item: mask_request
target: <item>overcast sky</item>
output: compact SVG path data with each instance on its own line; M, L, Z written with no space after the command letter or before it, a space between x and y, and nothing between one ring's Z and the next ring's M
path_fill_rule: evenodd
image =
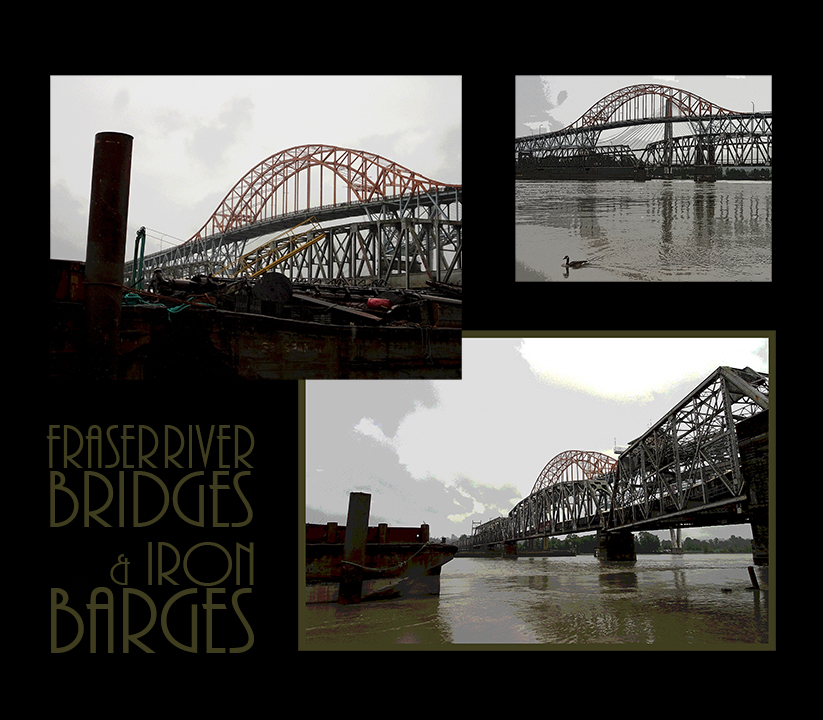
M392 160L431 179L453 184L462 183L462 82L459 76L409 77L382 76L214 77L77 77L53 76L50 80L50 112L51 258L84 260L95 133L109 131L128 133L134 137L129 213L127 256L132 252L135 235L141 225L185 241L197 232L240 178L257 163L282 150L305 144L323 144L368 151ZM150 231L146 253L163 249Z
M541 470L555 455L566 450L591 450L612 454L614 444L626 444L662 417L720 364L768 372L767 340L755 338L599 339L547 338L507 339L463 339L463 381L306 381L306 522L346 521L349 491L371 492L371 521L410 526L428 522L433 536L470 533L472 520L488 520L508 513L515 504L529 494ZM687 529L683 537L727 537L732 533L751 538L749 525L730 528Z
M772 110L771 89L771 76L699 76L645 75L623 76L593 75L589 76L517 76L515 80L515 137L525 136L542 124L542 132L562 129L575 121L600 100L615 91L631 85L648 83L665 85L688 91L729 110L751 113L753 101L755 111Z

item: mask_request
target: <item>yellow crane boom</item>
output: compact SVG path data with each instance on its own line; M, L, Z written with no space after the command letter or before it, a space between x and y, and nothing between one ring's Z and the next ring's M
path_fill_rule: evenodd
M322 228L312 217L284 231L272 239L243 255L234 262L221 268L214 274L229 277L236 277L242 274L250 278L256 277L272 269L316 243L326 236ZM313 231L316 235L299 245L299 238Z

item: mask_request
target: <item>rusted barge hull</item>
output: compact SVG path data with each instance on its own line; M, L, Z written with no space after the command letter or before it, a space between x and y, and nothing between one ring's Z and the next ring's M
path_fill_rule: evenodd
M362 571L362 601L403 597L414 597L439 594L441 567L452 559L457 551L457 546L428 542L428 526L415 527L391 527L381 526L368 528L364 562L357 567ZM345 526L330 523L326 525L306 524L306 603L336 602L344 563Z
M397 325L329 324L268 315L193 306L173 308L143 305L123 306L120 314L118 362L118 379L167 379L183 372L187 378L220 379L416 378L461 378L462 348L461 327L436 327L415 323ZM71 263L55 268L56 285L55 300L50 303L50 376L56 378L82 378L87 362L84 307L81 263Z

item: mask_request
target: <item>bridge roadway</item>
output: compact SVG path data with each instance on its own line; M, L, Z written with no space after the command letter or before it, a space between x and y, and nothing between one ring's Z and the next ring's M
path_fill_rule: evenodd
M462 186L426 193L382 198L367 202L338 203L332 206L308 208L228 230L223 233L188 242L144 256L144 277L148 277L155 268L185 267L195 263L205 263L204 258L211 258L213 267L223 267L235 261L242 255L249 240L289 229L313 217L320 223L360 216L376 217L387 222L409 216L419 210L445 206L457 202L462 203ZM123 270L126 281L130 280L133 261L128 259Z

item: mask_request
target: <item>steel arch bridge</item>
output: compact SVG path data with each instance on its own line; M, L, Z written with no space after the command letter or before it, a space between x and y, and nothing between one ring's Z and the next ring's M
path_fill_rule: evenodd
M570 125L569 129L598 127L610 122L617 122L635 120L641 117L646 118L663 115L663 105L656 102L657 98L669 101L681 111L684 116L692 117L730 115L735 113L688 91L657 84L639 84L620 89L604 97L583 114L579 119Z
M605 474L613 470L616 463L615 459L602 453L589 451L565 451L555 456L544 468L539 475L530 494L532 494L552 485L564 482L574 482L588 479L595 476Z
M462 538L458 544L463 548L478 547L577 532L629 529L647 530L747 522L753 501L750 478L745 473L739 445L738 424L769 410L769 375L747 368L739 369L721 365L668 413L628 446L617 460L601 453L585 451L565 451L552 458L539 475L529 496L520 501L508 514L477 526L470 537Z
M324 183L315 177L315 189L319 197L318 209L338 206L338 191L340 202L366 204L406 195L430 194L441 188L460 187L432 180L378 155L359 150L322 145L305 145L289 148L266 158L246 173L229 192L202 228L186 242L193 242L211 236L220 235L297 211L299 207L312 208L316 203L312 195L312 167L328 172L331 182L331 198L327 187L324 199Z
M201 228L182 244L144 258L144 277L160 267L170 275L212 273L238 265L250 240L288 229L312 219L317 223L365 216L365 221L318 230L297 242L291 234L272 250L285 258L278 270L298 279L348 282L387 282L390 277L418 270L433 280L449 281L456 270L462 270L462 186L435 181L372 152L326 145L302 145L278 152L256 164L235 184ZM130 276L131 263L127 263L125 275Z
M771 164L772 112L747 113L730 110L686 90L658 84L639 84L616 90L597 102L574 122L560 130L515 139L516 159L567 157L571 151L586 151L587 156L599 144L602 131L666 123L666 139L657 143L642 159L647 164L669 161L672 151L669 146L675 144L676 159L693 164L714 161L712 148L718 145L725 151L717 154L718 164ZM641 131L623 134L612 140L610 153L632 154L635 149L614 140L631 138L635 144L644 140ZM679 138L672 138L671 129L673 123L689 123L693 134ZM687 153L688 148L698 148L698 152Z

